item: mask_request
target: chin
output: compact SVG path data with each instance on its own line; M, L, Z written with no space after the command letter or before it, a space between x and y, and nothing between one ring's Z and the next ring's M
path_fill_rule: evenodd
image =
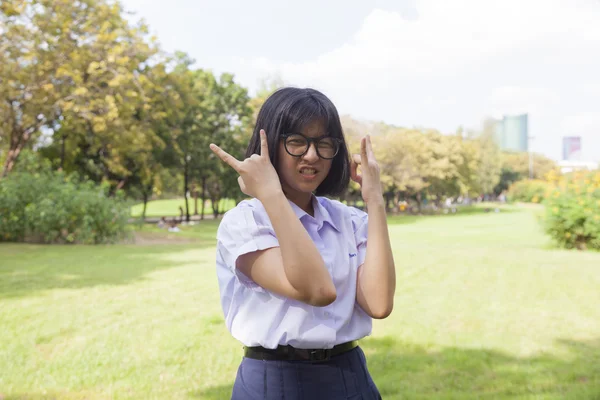
M317 183L298 182L294 185L293 190L294 190L301 193L311 194L316 191L319 186L321 182Z

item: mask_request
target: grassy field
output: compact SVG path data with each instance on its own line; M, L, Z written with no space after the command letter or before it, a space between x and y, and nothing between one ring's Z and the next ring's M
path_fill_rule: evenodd
M164 216L168 217L179 216L180 212L179 207L182 207L185 212L185 200L181 198L179 199L173 199L157 200L148 202L146 214L147 217L160 217ZM228 199L221 200L220 209L228 210L235 207L235 201ZM132 217L137 217L141 216L143 209L143 203L132 206L131 213ZM212 204L210 200L207 200L205 206L205 215L212 214ZM188 199L188 205L191 213L194 213L194 199ZM201 210L201 202L199 199L198 206L198 214Z
M600 254L554 250L540 230L532 210L505 210L499 213L475 213L455 216L390 218L390 229L397 266L398 285L394 312L388 319L375 322L372 336L361 341L368 358L369 368L385 399L600 399ZM0 245L0 399L228 399L243 348L225 330L220 306L214 263L215 221L207 221L177 234L164 235L152 227L143 232L147 245L121 245L112 247ZM191 242L179 244L178 237Z

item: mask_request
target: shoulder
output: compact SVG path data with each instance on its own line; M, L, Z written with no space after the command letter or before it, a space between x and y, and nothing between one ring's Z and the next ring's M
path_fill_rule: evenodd
M316 197L321 206L326 209L335 223L343 224L350 221L355 229L368 219L368 214L364 211L352 206L347 205L337 200L330 199L326 197Z
M270 225L270 222L264 208L259 200L252 198L240 202L233 208L224 213L222 218L219 224L218 233L229 231L253 229L257 229L258 226Z
M221 223L232 221L237 219L246 214L251 213L260 213L265 211L261 203L256 199L253 198L240 201L236 206L224 213L222 219Z

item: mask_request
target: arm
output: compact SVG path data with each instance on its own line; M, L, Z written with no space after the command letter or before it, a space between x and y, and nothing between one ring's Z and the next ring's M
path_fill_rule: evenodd
M368 237L366 255L364 264L359 267L357 277L357 302L365 312L373 318L381 319L391 315L396 285L395 265L389 237L384 203L382 197L381 201L368 204L369 219L368 224Z
M280 295L298 300L314 306L325 306L331 304L336 298L336 291L329 273L319 252L312 240L296 216L284 195L281 191L261 201L271 221L280 246L243 255L238 260L238 269L262 287Z
M382 319L388 317L392 311L396 284L395 267L388 230L385 207L379 175L379 168L372 150L370 138L366 137L361 140L361 156L353 156L353 161L351 173L352 179L361 185L361 192L368 210L367 245L365 260L358 270L357 275L357 302L365 312L373 318ZM358 175L357 171L358 165L362 165L362 175Z

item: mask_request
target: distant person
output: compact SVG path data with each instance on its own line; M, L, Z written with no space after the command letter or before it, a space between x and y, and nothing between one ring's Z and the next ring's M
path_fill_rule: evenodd
M225 162L240 174L238 181L242 192L254 199L243 201L224 215L217 234L217 273L226 325L233 337L244 344L245 350L233 388L232 399L358 399L382 399L368 369L364 353L357 341L372 333L372 318L386 318L392 311L396 280L379 171L368 136L361 139L361 154L353 156L351 164L337 110L325 95L313 89L283 88L271 95L261 108L244 160L239 161L215 145L210 148ZM350 178L361 185L361 193L369 214L325 197L339 194L347 188ZM360 164L362 176L356 172Z
M162 228L161 229L167 226L167 224L166 217L163 216L158 222L157 224L158 228Z
M168 231L171 232L180 232L180 228L177 225L177 221L174 219L173 219L170 224Z

